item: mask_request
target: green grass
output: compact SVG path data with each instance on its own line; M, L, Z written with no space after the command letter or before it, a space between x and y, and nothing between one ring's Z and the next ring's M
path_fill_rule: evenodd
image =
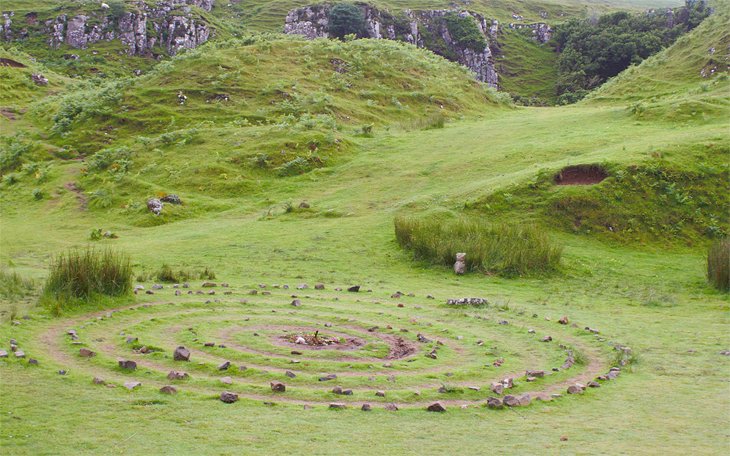
M728 309L728 295L707 284L707 242L640 243L631 239L578 235L550 224L550 237L563 246L561 275L508 278L478 274L456 276L448 269L418 263L397 245L392 220L397 215L464 217L471 204L516 186L535 193L513 193L515 207L540 205L560 191L593 192L589 189L543 188L539 178L574 164L606 164L610 172L644 170L659 163L701 191L726 186L727 116L723 80L703 93L694 118L664 114L674 103L695 100L706 80L692 77L656 83L673 87L668 95L644 101L637 79L644 71L661 72L641 64L628 79L610 83L613 96L558 108L507 108L492 100L471 83L445 65L430 87L447 95L464 86L463 110L453 110L441 129L417 121L431 112L419 103L402 110L368 107L355 92L333 92L337 108L353 113L337 132L348 148L326 166L289 178L241 164L241 181L234 186L230 156L256 157L255 151L297 131L286 129L268 137L269 126L237 127L228 124L256 109L274 112L260 81L304 79L310 92L318 83L284 60L301 51L319 69L329 58L315 42L306 50L277 48L211 49L212 63L225 64L221 56L260 58L272 70L248 86L244 76L232 85L254 109L234 98L235 107L207 106L195 91L207 88L184 61L124 89L133 121L161 119L159 112L178 113L174 97L183 83L190 99L175 125L125 126L105 140L80 121L78 138L50 136L52 112L0 124L13 135L19 132L55 154L43 182L20 168L16 185L0 187L0 261L7 271L42 284L57 253L86 246L89 231L103 226L120 237L96 241L128 255L148 290L161 264L189 271L207 266L231 287L215 287L216 295L176 295L170 287L123 302L107 300L68 310L60 319L22 298L3 299L0 310L21 324L0 324L0 339L14 338L37 366L16 358L0 359L0 445L9 454L175 453L258 454L409 454L484 454L487 435L492 452L508 454L556 453L719 454L726 448L713 423L724 423L730 403L727 391ZM467 402L488 396L488 383L506 373L538 368L549 371L566 357L560 343L577 351L580 364L537 381L535 388L549 387L586 371L595 359L603 370L622 359L614 344L629 345L636 361L617 379L585 393L514 410L448 407L446 414L426 413L418 401L454 399ZM325 350L292 364L291 348L271 342L284 333L274 326L316 326L324 333L339 331L365 339L365 346L344 360ZM131 169L119 182L113 172L90 170L75 159L73 141L91 145L89 152L129 146ZM383 342L367 330L375 325L382 334L406 336L420 350L412 361L362 361L385 354ZM156 218L142 207L147 196L175 191L186 203ZM667 52L692 55L715 42L715 30L703 29ZM316 378L336 368L341 386L354 389L353 397L336 396ZM180 389L175 397L158 393L170 369L190 371L190 380L172 382ZM445 299L468 296L489 298L490 306L466 309L446 307ZM102 187L115 194L109 207L84 208L83 200ZM693 58L667 60L663 72L699 74ZM328 401L372 402L374 412L327 410ZM657 103L663 114L639 117L628 108L635 102ZM383 80L356 82L382 94L395 88L386 67ZM415 341L418 332L444 342L436 361L424 356L433 345ZM193 348L190 363L172 361L172 352L178 344ZM243 395L237 404L223 405L216 397L227 388ZM141 367L132 373L117 368L117 357L137 360ZM268 387L273 379L287 382L287 393L275 396ZM397 81L413 84L430 81L417 73ZM364 51L380 45L364 43L336 53ZM91 384L93 376L102 376L115 389ZM229 374L216 370L223 359L234 362ZM713 189L706 197L719 208L724 202ZM121 384L141 380L142 388L128 392ZM402 406L397 413L381 409L390 400ZM47 196L38 202L31 194L40 184ZM90 359L79 357L81 346L98 352ZM375 124L369 137L361 136L364 121ZM359 294L333 289L362 284ZM145 355L134 351L144 345L160 350ZM593 190L618 183L614 174ZM516 391L528 391L534 386L520 380ZM302 299L302 307L291 307L292 293ZM200 75L228 72L201 67ZM387 390L385 400L372 394L375 388ZM222 385L221 376L231 375L234 385ZM651 204L650 212L662 215L661 204ZM283 370L297 370L297 378L287 379ZM502 356L506 364L496 369L491 363ZM65 334L70 328L78 331L79 341ZM437 393L443 383L454 392ZM556 323L565 314L571 325ZM160 135L176 133L171 143ZM538 342L549 333L553 343ZM327 290L312 289L320 281Z

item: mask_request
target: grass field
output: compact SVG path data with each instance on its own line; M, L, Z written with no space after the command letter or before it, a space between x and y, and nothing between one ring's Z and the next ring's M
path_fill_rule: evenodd
M576 106L545 108L513 107L454 67L388 42L376 51L399 59L338 91L326 70L335 56L369 69L375 63L366 56L380 43L333 44L272 40L239 48L211 47L205 74L232 89L232 105L211 106L205 102L206 79L194 75L207 50L177 58L155 73L121 88L122 106L133 107L125 117L113 100L72 125L65 136L50 130L66 95L91 89L61 78L51 89L61 95L37 103L21 79L2 81L20 95L0 99L16 117L0 116L0 133L30 145L19 166L4 172L0 192L0 348L11 353L0 361L0 448L4 454L684 454L721 455L730 448L730 356L730 297L706 283L706 251L716 231L707 232L704 215L675 221L683 226L667 237L647 232L574 231L541 205L549 199L611 190L611 202L628 190L614 172L660 163L699 178L671 203L716 216L718 235L728 231L726 181L730 143L728 124L730 85L721 59L728 43L727 13L718 14L672 48L628 72ZM437 218L478 217L494 222L531 221L563 248L561 264L555 273L512 278L476 273L456 276L450 268L416 261L396 243L393 219L400 215ZM90 245L113 248L130 255L136 283L155 293L95 300L55 317L37 301L54 255ZM314 131L345 145L324 165L293 176L229 159L250 156ZM598 163L614 173L594 186L556 186L543 180L566 166ZM218 287L202 288L203 279L190 278L190 287L152 289L162 264L188 271L213 270ZM94 152L104 148L129 147L131 160L126 174L88 171ZM283 337L313 330L352 341L340 350L298 350ZM302 102L293 113L281 113L283 87L312 104L318 78L331 95L325 111ZM144 208L145 199L163 193L178 193L185 203L156 217ZM488 396L531 394L531 405L494 410L485 405ZM568 385L588 382L621 364L621 375L581 394L567 394ZM311 111L332 118L311 130L295 127ZM486 297L488 306L447 306L447 298ZM500 395L490 391L491 383L513 377L515 386ZM721 67L717 77L698 76L710 59ZM172 359L179 344L192 350L189 363ZM222 391L238 392L241 400L230 405L217 400ZM98 227L119 237L90 241L90 233ZM185 109L173 106L178 89L190 94ZM119 126L106 142L93 126ZM256 72L256 58L274 70L268 78ZM261 116L261 124L236 125L235 118ZM170 370L189 372L189 380L167 380ZM385 93L412 96L399 108ZM445 96L451 97L444 117L433 118ZM27 357L17 359L9 349L11 337ZM545 377L527 381L525 370L545 370ZM134 372L118 367L118 359L137 361ZM436 400L447 408L444 414L424 410ZM286 383L286 393L271 392L271 381ZM175 385L176 396L158 392L163 385ZM351 396L330 392L335 386L354 390ZM80 357L79 348L93 349L95 357ZM348 405L345 410L329 410L331 401ZM652 202L651 211L662 214L662 203ZM142 384L131 391L123 386L132 380ZM235 59L238 73L222 66ZM190 141L179 132L197 129ZM333 372L336 380L318 381Z

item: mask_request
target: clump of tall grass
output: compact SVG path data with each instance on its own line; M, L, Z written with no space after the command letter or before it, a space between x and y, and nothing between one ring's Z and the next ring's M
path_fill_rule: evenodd
M119 297L130 293L132 289L132 270L130 260L127 255L110 249L100 250L91 248L84 250L70 250L55 257L51 263L50 272L43 289L43 299L47 302L52 302L58 311L61 306L78 301L87 301L97 296Z
M498 274L503 276L510 277L553 272L559 267L563 247L555 245L540 227L529 225L521 226L504 224L492 225L481 220L473 220L462 218L449 220L416 218L400 216L394 220L396 239L400 246L413 252L415 259L442 265L453 266L456 252L465 252L467 270Z
M707 263L707 276L710 283L716 288L726 292L730 291L730 237L713 242L709 249Z

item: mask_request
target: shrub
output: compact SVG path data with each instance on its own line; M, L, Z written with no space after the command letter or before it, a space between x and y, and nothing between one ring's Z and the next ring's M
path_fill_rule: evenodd
M707 276L710 283L716 288L726 292L730 291L730 239L727 238L713 242L709 249L707 264Z
M0 175L17 169L23 163L23 156L27 155L32 150L32 144L24 141L20 138L6 137L0 144Z
M365 18L360 8L352 4L346 3L338 3L332 7L328 15L329 27L329 34L333 37L342 39L349 35L363 36L365 29Z
M132 289L132 271L129 257L125 254L109 250L98 250L91 248L85 250L70 250L54 258L51 263L50 272L43 289L43 296L61 304L71 303L75 300L81 300L86 301L100 295L115 297L122 296L130 293Z
M559 267L562 248L553 244L546 233L536 226L497 225L493 226L480 220L458 219L451 220L423 219L408 217L396 217L395 222L395 232L397 241L401 247L413 252L415 259L448 266L453 265L457 252L466 252L467 269L471 271L480 271L510 277L538 273L545 273L554 271Z
M87 159L88 169L92 171L99 171L108 170L113 173L124 173L128 170L132 163L131 158L131 151L126 147L117 147L115 148L109 148L100 150Z

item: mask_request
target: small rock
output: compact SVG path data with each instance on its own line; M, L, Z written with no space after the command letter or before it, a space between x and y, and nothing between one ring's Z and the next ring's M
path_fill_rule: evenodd
M330 409L341 410L346 408L346 404L342 403L330 403L329 406Z
M504 389L504 385L500 382L493 382L490 386L491 391L497 394L501 395L502 394Z
M220 400L225 403L233 403L239 400L238 394L231 392L222 392L220 396Z
M79 353L80 356L83 357L87 357L87 358L95 356L96 354L95 352L87 348L80 348Z
M291 303L292 306L296 307L300 307L302 305L301 300L297 299L294 299Z
M377 390L379 391L376 391L375 395L379 397L385 397L385 391L381 390Z
M228 385L232 384L232 378L228 376L220 378L220 382Z
M274 392L284 392L286 391L286 387L284 383L275 381L270 383L271 389Z
M123 386L129 390L133 390L141 386L142 385L141 382L135 381L131 381L129 382L125 382Z
M296 376L297 375L293 372L289 370L288 369L285 373L285 375L289 378L295 378Z
M321 283L317 283L319 284L315 284L315 289L318 290L323 290L325 289L325 285Z
M393 403L388 403L390 404L386 404L384 408L388 411L398 411L399 409L397 405Z
M542 338L542 342L548 342L552 341L552 337L550 336L546 336Z
M131 360L119 360L118 363L119 367L123 369L130 370L134 370L138 367L137 366L136 362Z
M0 358L7 358L8 356L8 352L4 350L0 350Z
M227 370L230 366L231 365L230 361L226 361L224 362L218 366L218 370L221 371Z
M102 379L98 377L94 377L92 381L93 384L100 385L104 385L106 382Z
M569 320L567 316L564 316L558 320L558 323L563 325L567 325L569 324Z
M508 395L503 398L503 401L504 405L511 407L515 407L520 405L520 403L519 399L515 396L511 395Z
M364 403L361 408L362 411L371 411L372 409L370 404L366 403Z
M503 404L501 400L499 398L489 397L487 400L487 406L492 409L499 409L503 408Z
M175 350L173 356L175 361L189 361L190 357L190 351L183 346L178 346Z
M427 411L432 412L445 412L446 408L439 402L435 402L427 407Z
M174 371L170 371L167 376L167 379L172 380L181 380L188 379L189 375L188 374L184 372Z
M29 358L28 360L28 364L33 365L38 365L38 361L37 360L33 358Z
M163 394L165 394L172 395L177 394L177 390L174 386L168 385L167 385L160 388L159 392Z
M337 375L335 374L328 374L328 375L321 377L317 380L321 381L328 381L333 380L337 378Z
M583 388L576 384L572 385L570 385L567 390L567 393L570 394L579 394L583 392Z
M347 289L348 292L359 292L360 290L360 285L354 285L356 286L352 286Z
M61 370L57 371L58 375L62 375L62 376L67 374L67 371L65 370Z
M591 381L589 382L588 382L587 386L593 388L597 388L601 386L597 381Z

